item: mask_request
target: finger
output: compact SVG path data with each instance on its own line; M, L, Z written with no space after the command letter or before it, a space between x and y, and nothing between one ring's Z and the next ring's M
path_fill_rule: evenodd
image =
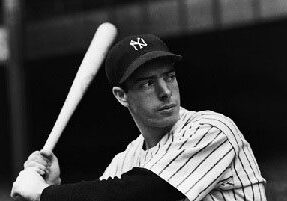
M43 177L43 176L47 175L49 171L47 170L49 169L44 169L37 167L36 167L35 167L32 166L27 168L31 168L31 167L35 168L34 171L35 171L40 175Z
M36 156L40 154L40 151L34 151L34 152L30 154L27 160L30 160Z
M34 161L26 161L24 165L25 169L31 168L35 168L34 169L37 173L43 177L47 177L45 176L49 175L50 170L49 169L48 167L44 166L43 165L38 163Z
M47 169L47 167L42 164L35 161L27 161L24 163L24 167L25 169L29 167L34 167L41 170L46 171Z
M47 163L48 163L48 158L47 158L42 155L41 155L40 151L38 154L34 156L33 160L38 160L39 162L44 161Z
M44 170L48 168L44 165L36 161L27 161L24 163L24 167L26 168L30 167L34 167Z
M29 162L33 161L41 164L45 166L49 165L48 164L48 161L41 155L39 154L41 153L37 154L36 154L31 157L26 161Z
M46 175L46 171L39 169L37 169L36 172L42 176Z
M46 162L47 161L50 165L53 160L55 156L54 155L52 152L46 152L42 150L41 149L40 154L41 156L45 158Z
M43 178L40 173L44 173L45 171L44 172L40 169L36 167L27 167L27 168L21 171L20 172L17 178L16 179L16 184L18 183L29 182L31 178L35 177L39 177L43 179Z
M40 153L41 155L50 160L52 159L50 158L52 158L54 154L51 152L47 152L43 150L41 150Z

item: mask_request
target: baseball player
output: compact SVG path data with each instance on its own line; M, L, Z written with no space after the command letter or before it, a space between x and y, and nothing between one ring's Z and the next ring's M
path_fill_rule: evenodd
M38 151L31 154L13 185L11 196L20 195L30 200L53 201L59 200L63 201L96 200L155 200L226 201L265 201L265 182L249 144L231 119L215 112L209 111L189 111L180 106L180 95L175 70L177 63L182 57L171 52L163 41L154 35L145 34L126 37L115 45L110 51L106 59L106 73L109 81L113 87L112 92L119 103L128 109L140 132L136 139L129 144L125 150L114 157L99 180L69 184L60 184L60 171L57 159L55 155L46 156Z

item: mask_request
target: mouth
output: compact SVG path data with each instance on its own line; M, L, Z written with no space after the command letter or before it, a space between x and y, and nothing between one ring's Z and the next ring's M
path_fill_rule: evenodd
M176 107L176 104L166 104L168 105L164 105L159 108L159 111L169 111L173 110L174 107Z

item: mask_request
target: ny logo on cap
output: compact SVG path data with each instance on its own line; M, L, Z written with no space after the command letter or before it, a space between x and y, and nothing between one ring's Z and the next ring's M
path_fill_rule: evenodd
M147 46L147 44L144 40L143 38L139 38L138 36L137 41L132 40L131 39L130 44L137 52L140 48L141 49L146 46Z

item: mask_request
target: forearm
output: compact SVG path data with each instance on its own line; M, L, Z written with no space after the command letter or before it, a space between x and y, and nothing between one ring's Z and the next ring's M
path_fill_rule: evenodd
M159 200L166 201L170 200L172 201L181 199L183 196L180 192L165 181L153 173L149 171L144 169L137 168L123 175L121 179L111 179L100 181L101 180L82 182L73 184L69 184L56 186L50 186L44 190L41 196L41 201L110 201L130 201L134 200L138 201L143 200L147 201L150 200Z

